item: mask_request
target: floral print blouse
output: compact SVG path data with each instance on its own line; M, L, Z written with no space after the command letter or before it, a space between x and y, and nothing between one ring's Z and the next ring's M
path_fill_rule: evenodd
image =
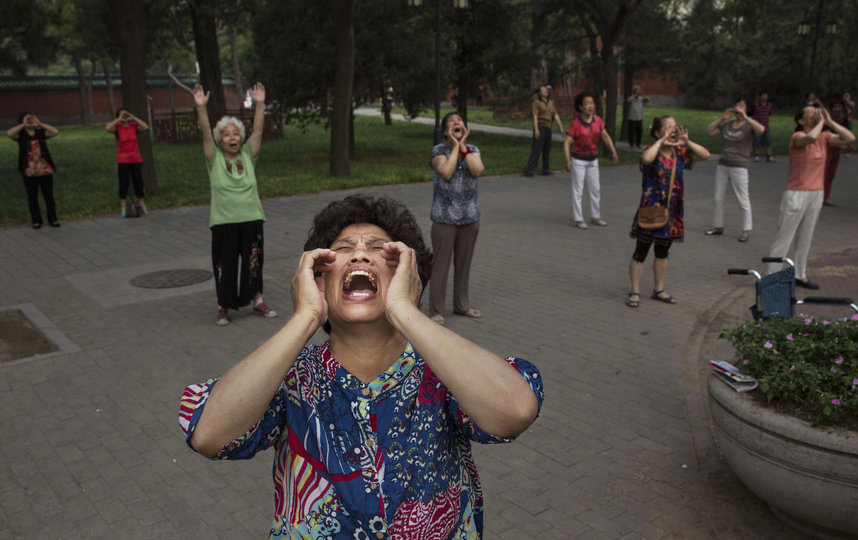
M670 218L667 225L661 229L647 230L637 226L637 211L632 224L631 236L644 240L669 241L682 241L684 234L684 171L690 168L693 158L693 154L688 146L675 146L675 158L668 158L659 153L654 161L647 165L641 164L642 178L642 192L639 207L664 206L664 200L670 185L671 171L675 161L676 169L673 190L670 200L669 212Z
M326 343L305 347L283 381L262 418L247 433L223 447L215 459L247 459L270 447L275 447L274 479L275 513L270 532L271 539L363 539L386 538L407 540L480 539L482 530L483 500L477 471L472 458L470 441L485 443L509 442L480 430L459 407L455 399L409 343L398 359L380 376L366 385L337 363ZM178 422L189 440L216 380L186 387L182 400ZM543 396L540 372L525 360L510 357L506 360L529 383L541 407Z

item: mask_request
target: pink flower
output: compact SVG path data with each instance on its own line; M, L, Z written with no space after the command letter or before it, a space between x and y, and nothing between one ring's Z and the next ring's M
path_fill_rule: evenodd
M833 373L836 373L837 372L837 368L835 367L831 367L830 371Z
M856 313L849 319L853 321L858 321L858 313Z
M756 328L759 328L760 326L759 322L758 324L755 325Z
M805 318L804 321L805 326L811 325L813 321L812 318Z
M794 341L794 339L791 333L789 334L787 334L786 337L787 341Z
M743 365L747 365L749 364L749 360L748 359L744 359L743 361Z
M796 370L796 369L795 365L792 365L789 370L791 372Z
M835 360L835 364L839 365L843 364L844 360L842 356Z
M832 323L830 322L831 321L823 320L822 324L825 325L829 325Z
M852 383L854 388L855 387L858 386L858 378L854 378Z
M840 406L841 404L840 400L835 398L831 401L832 405L836 406Z
M804 333L803 335L804 337L808 337L811 335L808 333Z
M765 348L767 349L771 349L773 346L771 342L767 341L764 345Z

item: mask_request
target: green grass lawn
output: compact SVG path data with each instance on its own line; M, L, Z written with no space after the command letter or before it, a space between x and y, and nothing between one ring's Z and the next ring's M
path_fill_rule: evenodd
M351 165L351 176L347 178L330 178L328 159L329 132L321 126L312 126L305 132L290 126L285 127L283 139L264 141L257 167L260 194L263 198L329 190L378 185L431 181L431 170L428 164L434 127L405 122L384 125L382 117L359 117L355 119L357 156ZM60 220L118 213L118 189L115 174L115 139L100 128L60 127L60 134L48 143L57 168L55 176L55 197ZM154 148L159 193L147 195L147 205L152 209L209 204L209 187L201 143L176 145L159 141ZM530 151L530 139L474 132L468 140L480 148L486 168L485 175L522 174ZM0 226L29 224L25 192L17 168L17 143L6 138L0 148ZM646 107L645 126L654 115L673 114L679 123L688 127L693 139L715 152L720 152L720 137L707 137L704 127L718 116L719 112ZM793 123L790 117L775 114L772 118L774 152L785 154ZM533 123L493 121L489 108L470 108L469 122L530 129ZM560 172L565 166L562 147L555 143L551 156L551 168ZM638 153L626 151L627 144L619 143L620 164L636 164ZM610 160L600 158L601 166L612 166ZM431 110L424 115L434 117Z

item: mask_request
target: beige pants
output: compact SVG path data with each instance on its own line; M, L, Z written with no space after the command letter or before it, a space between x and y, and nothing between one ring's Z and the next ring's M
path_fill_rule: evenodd
M468 289L470 267L479 230L479 222L461 226L448 225L432 222L431 235L433 254L433 262L430 282L429 307L430 315L443 314L446 297L448 275L451 261L454 267L453 307L455 312L466 312L470 307Z
M786 190L782 197L778 225L778 232L770 250L770 257L787 257L794 240L795 244L794 249L795 277L802 280L806 279L806 265L814 231L822 205L823 191L798 191ZM782 269L781 263L768 263L767 268L767 275Z

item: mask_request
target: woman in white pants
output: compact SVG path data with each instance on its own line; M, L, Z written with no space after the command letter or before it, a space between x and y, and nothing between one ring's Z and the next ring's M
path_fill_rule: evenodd
M618 155L610 136L605 129L605 125L601 118L595 115L594 95L586 90L576 95L574 102L577 115L570 123L565 135L564 150L566 161L566 170L572 172L572 194L573 216L576 226L580 229L587 229L588 225L584 219L582 208L583 189L586 182L590 198L590 209L591 223L600 226L608 225L600 216L600 186L598 156L599 139L610 149L614 163L618 163Z
M706 231L706 235L723 235L724 199L727 183L731 184L737 199L742 216L742 232L738 239L741 243L748 241L752 228L752 212L748 187L749 183L748 168L753 147L754 134L761 135L765 130L764 126L746 114L747 106L744 98L737 98L733 107L725 110L722 116L707 126L706 133L711 136L721 133L722 139L722 151L716 170L714 190L714 227Z

